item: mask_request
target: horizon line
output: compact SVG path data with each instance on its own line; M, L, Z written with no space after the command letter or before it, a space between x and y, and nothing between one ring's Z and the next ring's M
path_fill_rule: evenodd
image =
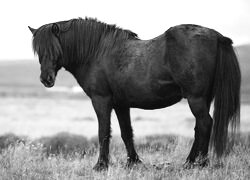
M34 56L34 58L29 58L31 57L27 58L0 58L0 61L32 61L37 59L37 56ZM250 42L246 43L245 43L234 45L233 45L235 48L243 46L250 46Z

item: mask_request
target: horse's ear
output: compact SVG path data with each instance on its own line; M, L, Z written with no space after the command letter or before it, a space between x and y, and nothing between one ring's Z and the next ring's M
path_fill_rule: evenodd
M59 27L57 23L53 23L51 31L52 31L52 33L56 35L57 36L58 36L60 31Z
M29 29L32 33L33 35L35 33L36 29L32 28L29 26L28 27Z

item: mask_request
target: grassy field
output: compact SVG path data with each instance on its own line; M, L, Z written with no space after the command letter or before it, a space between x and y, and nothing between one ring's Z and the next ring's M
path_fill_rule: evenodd
M131 109L132 123L134 129L136 149L143 160L144 164L129 170L124 168L126 159L126 153L125 148L119 136L120 133L116 117L112 113L112 134L115 136L112 138L110 154L111 162L108 172L96 173L92 169L98 158L97 120L89 99L81 101L73 99L47 98L41 98L3 97L0 102L0 134L11 132L23 136L19 137L10 134L0 136L0 179L6 180L13 179L66 179L151 179L244 179L250 179L250 140L249 105L243 104L241 110L241 128L243 135L237 142L237 144L227 158L223 159L224 166L218 168L216 161L212 161L209 167L202 169L196 168L188 170L183 169L182 166L191 148L193 138L194 119L186 103L182 102L168 108L152 111L148 111L136 109ZM71 134L61 132L70 132Z
M88 143L84 151L84 155L77 153L66 156L62 153L48 156L45 152L44 147L40 144L28 143L30 142L14 144L3 150L0 156L0 177L4 180L14 179L18 180L23 179L49 179L71 180L84 179L132 179L172 179L188 179L192 180L197 179L233 179L250 179L250 135L245 135L238 139L237 143L233 148L230 154L219 163L215 160L211 160L209 166L205 168L184 169L182 165L189 152L192 143L191 139L182 137L172 136L152 136L136 139L136 148L144 163L131 169L125 169L126 156L126 152L120 138L114 137L111 142L110 159L111 162L108 171L102 172L96 172L91 169L97 161L97 151L96 138L87 142L84 138L84 142ZM76 141L80 140L79 136Z

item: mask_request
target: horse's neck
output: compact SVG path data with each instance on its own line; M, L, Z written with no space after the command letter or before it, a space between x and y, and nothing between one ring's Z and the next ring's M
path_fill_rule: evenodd
M91 70L90 70L89 66L80 65L78 66L73 68L65 69L68 71L73 75L79 85L89 97L90 94L89 89L91 89L87 86L89 86L88 80L89 82L89 74Z

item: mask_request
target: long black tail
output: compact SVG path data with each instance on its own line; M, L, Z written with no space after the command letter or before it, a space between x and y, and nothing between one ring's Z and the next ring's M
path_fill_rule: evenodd
M219 36L218 40L217 63L215 72L213 93L214 95L214 112L213 117L214 121L211 138L211 147L219 158L222 156L227 146L228 136L228 128L230 124L233 136L236 134L240 123L240 93L241 75L238 61L236 55L232 46L232 40L226 37Z

